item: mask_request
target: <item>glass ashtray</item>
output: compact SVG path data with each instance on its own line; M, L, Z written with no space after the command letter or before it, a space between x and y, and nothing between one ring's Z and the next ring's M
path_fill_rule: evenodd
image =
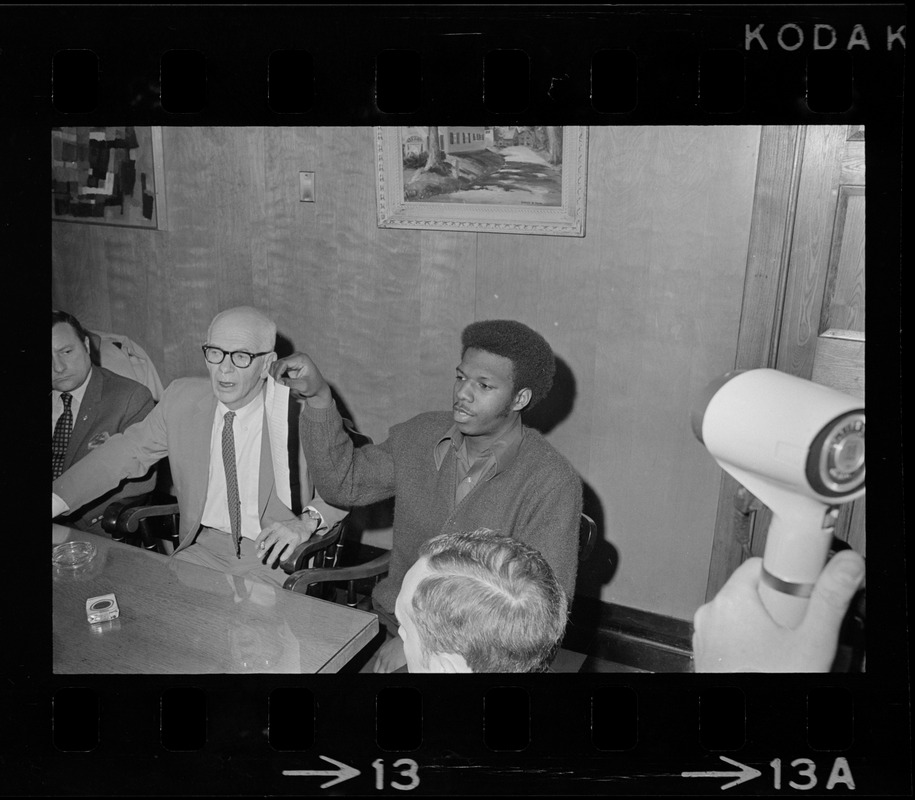
M96 546L90 542L82 541L74 541L55 546L52 550L52 563L56 566L62 568L76 568L89 563L96 556Z

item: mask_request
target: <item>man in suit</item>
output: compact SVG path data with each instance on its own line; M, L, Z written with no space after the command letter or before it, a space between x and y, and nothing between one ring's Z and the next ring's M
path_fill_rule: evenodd
M123 432L131 425L144 419L155 405L150 391L139 383L92 364L90 356L90 336L76 318L65 312L52 310L52 386L51 395L52 417L52 481L114 435ZM155 482L155 471L151 469L135 478L122 480L117 486L73 511L61 522L81 530L102 533L101 520L105 509L110 503L144 495L151 491Z
M315 493L303 455L294 434L299 410L288 389L275 383L268 372L275 359L276 324L257 309L239 306L220 313L212 321L202 350L210 378L185 378L174 381L165 391L160 402L146 419L114 437L58 478L52 486L52 517L97 495L126 477L144 472L149 466L167 455L180 510L178 557L233 574L252 574L281 585L286 575L275 567L318 530L326 530L347 513L323 502Z

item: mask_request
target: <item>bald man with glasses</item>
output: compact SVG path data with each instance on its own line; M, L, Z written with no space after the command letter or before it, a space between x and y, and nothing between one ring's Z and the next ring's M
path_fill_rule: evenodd
M52 519L103 494L126 477L144 474L152 464L167 456L180 508L179 544L175 556L233 574L254 574L281 586L287 576L278 566L299 544L333 526L346 512L324 502L316 493L297 439L298 402L270 376L269 369L275 359L276 324L256 308L238 307L221 312L212 320L202 349L209 378L181 378L169 385L155 409L145 419L107 441L52 482Z

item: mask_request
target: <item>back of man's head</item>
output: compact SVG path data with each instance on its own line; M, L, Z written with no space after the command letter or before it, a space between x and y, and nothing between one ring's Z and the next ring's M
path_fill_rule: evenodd
M509 359L513 365L513 394L525 388L531 389L531 399L526 408L531 409L550 392L555 372L555 359L552 349L543 336L522 323L512 320L485 320L472 323L462 331L462 357L468 348L479 349Z
M420 558L425 558L428 573L417 586L412 598L412 614L421 647L426 654L439 653L460 654L472 672L538 672L547 669L565 629L568 601L552 570L538 551L517 540L484 529L470 533L443 534L427 542L420 551Z

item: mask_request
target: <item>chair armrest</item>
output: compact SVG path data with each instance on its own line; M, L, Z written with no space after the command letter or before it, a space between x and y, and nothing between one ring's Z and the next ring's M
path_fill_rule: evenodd
M175 503L147 506L143 506L136 508L127 510L120 515L118 519L118 528L127 532L133 533L137 531L140 521L147 518L152 517L175 515L179 514L179 505Z
M117 524L121 513L129 507L134 507L142 503L148 498L142 497L137 497L127 501L112 502L105 508L100 523L103 530L111 534L115 534L120 532Z
M101 519L102 529L109 533L126 532L126 529L121 528L118 524L120 518L127 510L141 508L162 499L162 495L155 492L151 494L144 494L110 503L106 508ZM170 496L164 499L174 502Z
M340 541L345 529L346 516L332 526L327 532L320 535L314 535L305 542L297 546L291 555L286 560L279 562L282 569L289 574L296 573L297 567L301 568L314 554L332 547Z
M339 568L317 568L300 570L291 574L284 583L284 589L306 593L308 585L330 581L353 581L377 576L389 572L390 552L387 552L370 561L357 565Z
M107 532L135 533L140 520L149 517L178 514L178 508L177 501L171 496L155 490L154 493L136 496L122 501L112 502L106 507L101 520L101 527Z

